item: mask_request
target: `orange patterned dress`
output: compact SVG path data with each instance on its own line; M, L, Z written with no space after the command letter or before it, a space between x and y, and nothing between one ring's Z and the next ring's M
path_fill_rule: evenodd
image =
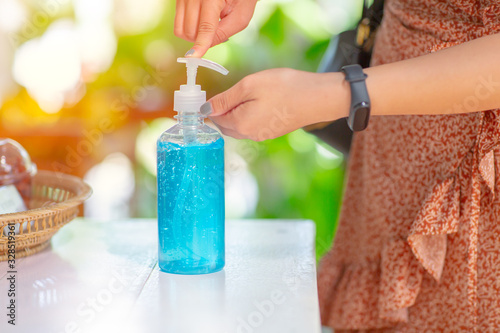
M321 260L318 279L322 323L340 332L358 331L373 332L500 332L500 109L473 113L417 116L373 116L367 130L356 134L353 141L343 206L333 249ZM373 66L419 56L490 34L500 33L500 1L482 0L386 0L384 18L376 40ZM500 82L486 76L475 95L457 102L457 107L472 108L475 99L490 93L500 93ZM500 66L500 61L490 66Z

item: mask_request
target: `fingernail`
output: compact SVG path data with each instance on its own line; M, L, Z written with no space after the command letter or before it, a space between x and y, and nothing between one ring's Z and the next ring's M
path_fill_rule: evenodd
M213 110L212 109L210 102L205 102L200 108L200 113L205 116L207 116L211 114Z
M190 48L190 50L186 52L185 57L186 57L190 56L194 54L195 50L193 47L191 50Z

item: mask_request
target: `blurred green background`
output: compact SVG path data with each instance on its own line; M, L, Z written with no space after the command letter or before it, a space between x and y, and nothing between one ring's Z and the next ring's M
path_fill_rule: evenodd
M94 195L85 206L85 216L106 219L156 216L155 139L173 123L172 99L174 90L185 82L185 66L176 63L176 58L182 56L192 45L173 35L175 0L0 0L0 136L11 137L25 146L40 169L58 170L84 177L94 189ZM259 143L226 138L226 214L228 218L306 218L315 221L317 228L317 257L321 256L330 247L341 202L344 168L343 156L304 131L300 130L279 138ZM210 97L228 88L248 74L269 68L286 67L309 71L315 71L332 35L352 27L360 15L362 1L321 0L263 0L258 2L254 18L246 30L208 51L206 58L220 63L231 71L227 78L203 69L199 71L198 81Z

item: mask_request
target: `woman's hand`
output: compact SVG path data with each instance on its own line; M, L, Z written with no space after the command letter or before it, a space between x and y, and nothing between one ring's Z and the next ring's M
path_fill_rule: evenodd
M341 73L330 73L318 74L284 68L263 71L247 76L227 91L215 96L201 107L201 112L205 115L210 115L210 118L225 135L240 139L251 139L257 141L275 138L310 124L338 119L347 116L350 98L350 90Z
M257 0L177 0L174 30L175 35L189 41L194 42L194 46L185 56L202 57L210 47L225 41L230 37L244 29L249 23L254 11Z

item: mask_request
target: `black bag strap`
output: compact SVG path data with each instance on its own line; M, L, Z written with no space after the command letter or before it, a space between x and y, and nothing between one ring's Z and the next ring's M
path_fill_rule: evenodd
M367 17L368 13L368 2L367 0L363 0L363 5L362 14L361 18L363 18Z
M364 0L362 19L366 17L369 21L369 25L372 32L373 31L380 25L383 16L384 0L374 0L371 6L368 6L368 1Z

